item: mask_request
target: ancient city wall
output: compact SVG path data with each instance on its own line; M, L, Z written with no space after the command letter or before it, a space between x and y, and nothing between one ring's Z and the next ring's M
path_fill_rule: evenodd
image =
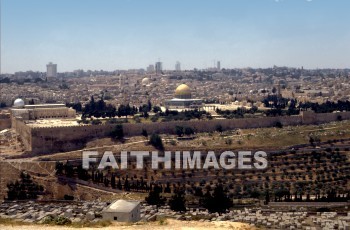
M281 122L284 125L298 125L302 124L302 120L300 116L293 116L287 117L267 117L257 118L235 119L222 119L206 121L180 121L174 122L150 123L126 124L123 125L125 134L129 136L140 135L143 129L147 130L148 133L167 133L174 134L176 126L190 127L195 129L198 132L208 132L215 131L219 125L225 130L230 130L240 128L252 128L267 127L274 126L277 122Z
M2 130L11 128L11 122L10 115L8 114L0 114L0 131Z
M284 126L289 125L295 126L296 125L325 123L342 119L350 119L350 112L333 113L323 114L316 114L312 112L305 112L300 115L293 116L273 117L250 118L242 119L221 119L206 121L183 121L169 122L151 123L123 124L124 134L127 136L141 135L142 130L145 129L149 133L165 133L174 134L176 126L190 127L194 128L197 132L208 132L215 131L219 125L225 130L240 128L254 128L275 126L277 122L281 122ZM33 153L47 153L69 151L84 148L86 141L96 138L106 137L116 126L111 124L101 125L86 125L66 127L58 127L32 128L28 130L28 126L25 127L21 124L17 124L17 128L20 132L24 132L24 136L27 142L25 146L29 145Z
M32 128L32 147L33 145L32 153L41 153L60 152L74 150L81 148L85 146L86 141L96 138L106 137L112 130L115 126L107 125L83 125L79 126L55 127L38 127Z
M22 141L27 151L32 151L33 148L35 148L35 146L33 146L32 139L32 137L31 128L27 125L20 119L16 119L15 121L14 119L15 125L15 129L18 134L20 134Z

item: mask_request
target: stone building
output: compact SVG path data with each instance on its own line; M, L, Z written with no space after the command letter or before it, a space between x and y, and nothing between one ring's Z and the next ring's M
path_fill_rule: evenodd
M109 205L106 209L102 211L102 218L105 220L124 222L136 222L140 220L141 219L140 212L140 202L136 201L117 200Z
M15 119L26 120L49 119L62 119L75 118L77 112L73 109L66 107L65 104L47 104L29 105L25 105L23 99L16 99L12 109L10 109L12 127L15 128Z
M47 119L54 118L75 118L76 112L74 109L69 108L64 105L66 104L48 104L28 105L24 105L24 101L20 99L16 99L12 109L10 109L11 115L12 117L16 117L20 116L25 120Z

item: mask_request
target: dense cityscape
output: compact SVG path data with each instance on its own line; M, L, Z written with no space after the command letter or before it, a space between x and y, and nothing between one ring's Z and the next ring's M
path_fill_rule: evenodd
M55 230L79 228L94 229L175 229L221 229L258 230L263 229L350 230L350 86L348 12L350 2L343 0L330 2L315 0L186 1L90 0L86 1L0 0L0 229Z

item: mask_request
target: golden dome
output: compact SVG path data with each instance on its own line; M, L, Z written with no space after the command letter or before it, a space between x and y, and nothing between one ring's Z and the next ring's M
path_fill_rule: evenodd
M182 84L178 86L175 91L175 98L182 98L186 99L187 98L191 98L191 91L190 87L185 84Z

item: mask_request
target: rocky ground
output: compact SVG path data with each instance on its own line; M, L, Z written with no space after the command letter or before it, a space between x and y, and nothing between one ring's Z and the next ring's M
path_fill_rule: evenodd
M112 223L112 226L117 225L126 229L149 229L157 228L162 225L168 229L194 229L213 228L249 229L257 227L272 229L304 229L308 230L329 229L350 230L350 212L339 214L335 212L311 213L304 211L287 212L264 210L257 208L250 209L246 208L239 210L232 210L225 214L211 214L204 210L194 209L190 209L184 213L178 213L171 211L168 207L156 208L142 203L141 210L141 221L135 224ZM0 204L0 219L5 220L10 219L25 224L24 229L34 229L33 224L38 224L38 228L45 227L42 224L47 216L52 216L65 217L72 221L75 227L82 223L97 223L102 220L102 212L109 204L105 202L56 202L52 203L34 202L9 202ZM7 224L0 222L1 229L14 229ZM50 227L50 229L60 229L57 227ZM174 219L183 222L177 222L172 219ZM246 223L238 225L236 223Z
M251 230L258 229L243 223L230 222L226 221L217 221L209 223L203 223L196 221L185 221L173 220L169 219L163 222L146 222L134 224L130 224L114 223L108 227L104 227L98 228L104 230L117 229L121 229L152 230L162 229L179 230L193 230L220 229L243 230ZM21 230L51 230L74 229L78 229L75 227L68 227L41 225L23 225L25 226L20 226ZM13 225L14 226L8 225L0 225L1 230L13 230L18 229L19 226ZM87 227L86 229L95 229L97 228Z

